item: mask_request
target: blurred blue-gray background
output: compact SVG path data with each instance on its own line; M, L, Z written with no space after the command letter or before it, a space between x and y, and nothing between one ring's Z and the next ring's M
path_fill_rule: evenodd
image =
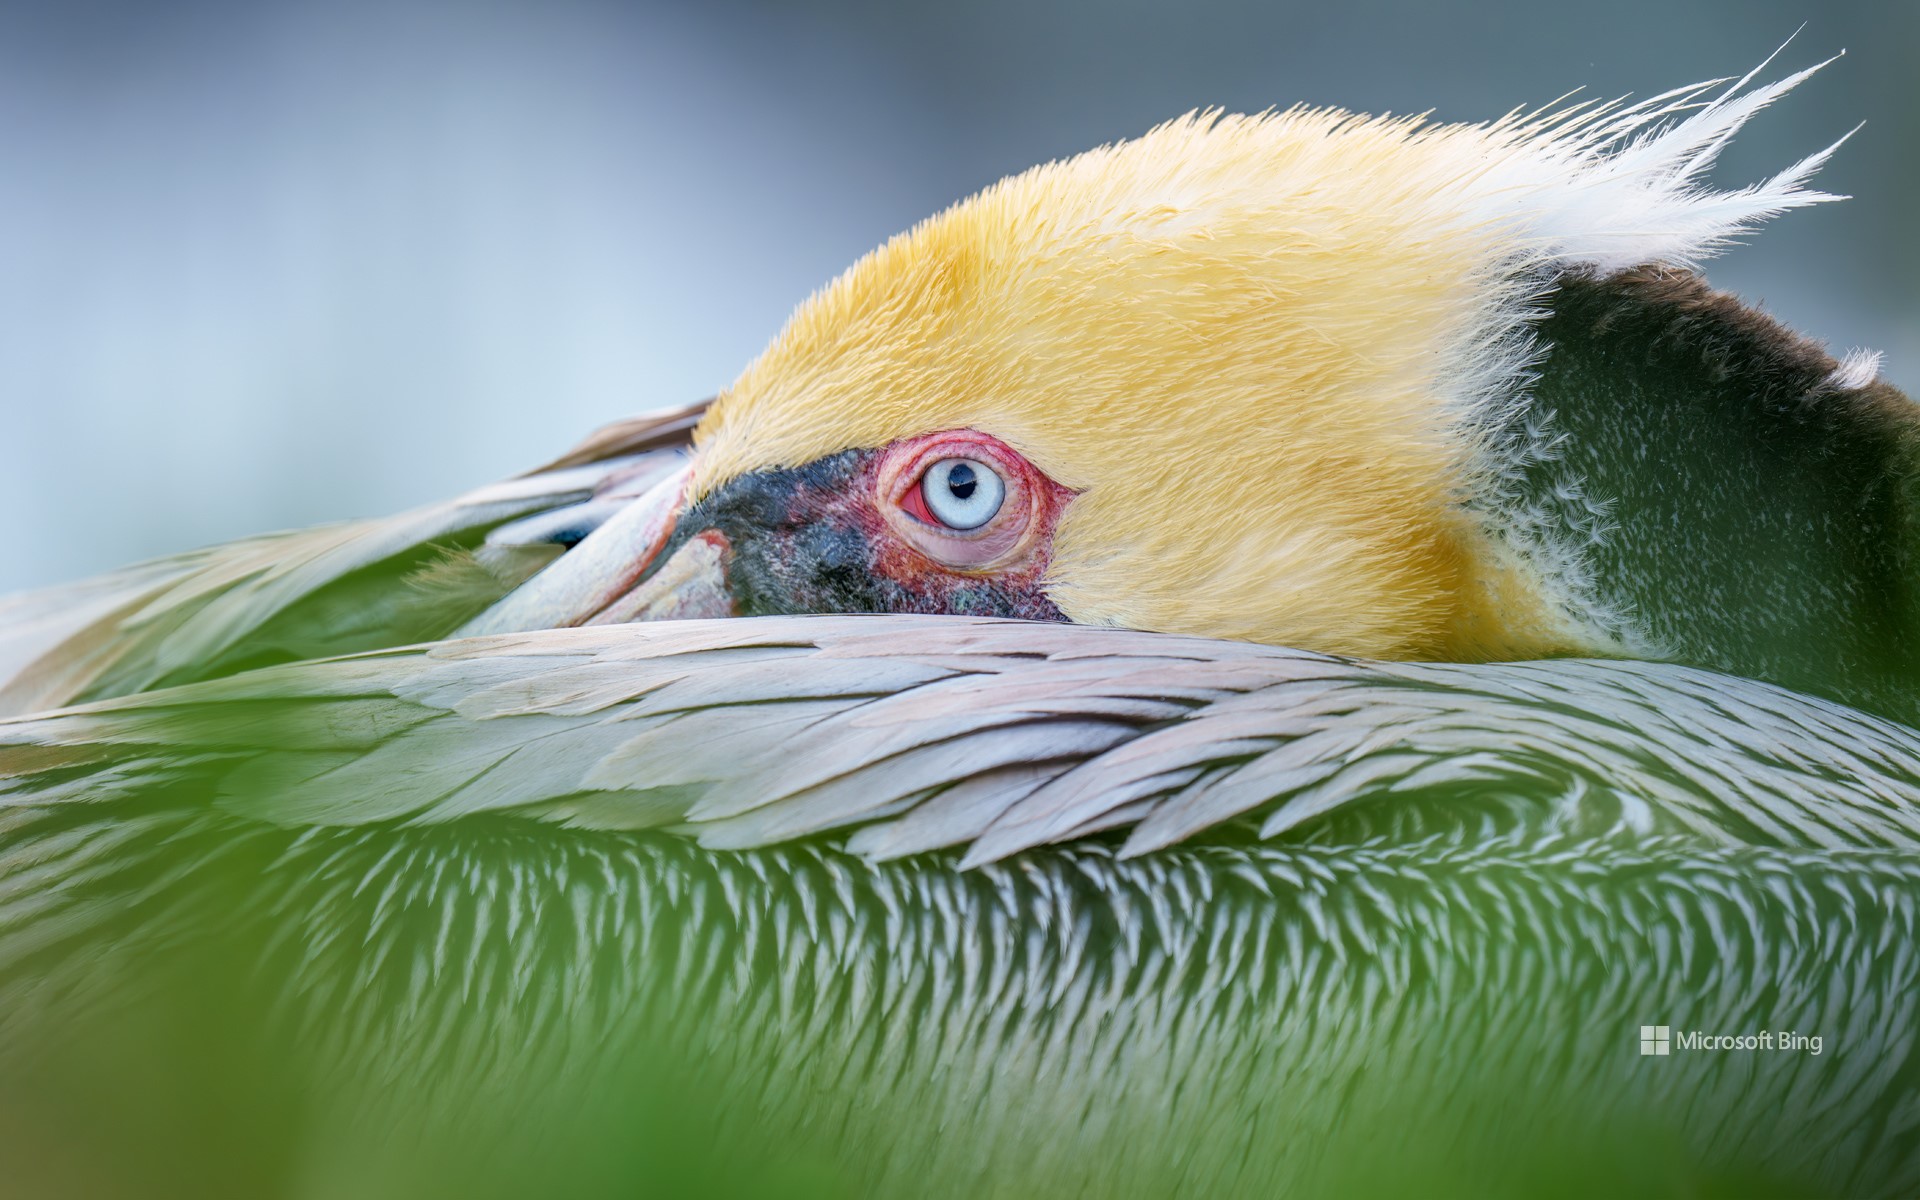
M1619 0L1606 4L1123 0L1112 2L606 4L597 0L306 0L294 3L79 1L0 7L0 497L11 533L0 589L39 584L249 532L396 510L525 468L607 419L708 394L728 382L806 294L884 237L1006 173L1144 129L1196 106L1254 110L1301 101L1476 121L1580 87L1606 97L1746 71L1807 21L1775 71L1850 52L1737 140L1717 177L1746 183L1868 122L1821 180L1854 201L1786 216L1710 274L1838 350L1861 344L1887 351L1886 375L1911 390L1920 384L1920 243L1910 218L1920 174L1920 3Z

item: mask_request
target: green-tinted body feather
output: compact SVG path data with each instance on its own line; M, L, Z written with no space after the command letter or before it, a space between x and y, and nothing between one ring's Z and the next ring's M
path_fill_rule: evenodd
M1884 382L1851 387L1828 354L1730 296L1714 292L1691 273L1649 269L1601 278L1574 276L1560 281L1538 331L1544 353L1530 401L1502 437L1513 468L1501 506L1519 528L1570 543L1585 567L1574 588L1638 656L1686 662L1836 698L1911 722L1920 720L1920 565L1914 560L1920 531L1920 408Z

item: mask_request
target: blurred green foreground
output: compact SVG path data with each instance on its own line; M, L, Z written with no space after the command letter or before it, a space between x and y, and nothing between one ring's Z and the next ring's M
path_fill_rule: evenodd
M1378 839L1342 845L1327 826L1276 845L1192 847L1122 864L1103 846L1042 851L965 874L940 855L877 867L819 846L715 854L665 835L575 832L511 819L299 832L256 825L174 796L84 810L8 813L0 956L5 966L0 1128L6 1194L29 1196L645 1196L1090 1195L1771 1196L1884 1194L1909 1185L1915 1124L1913 865L1863 853L1847 872L1817 877L1784 851L1600 853L1581 844L1425 845L1421 878L1404 871L1411 849ZM1639 1025L1732 1030L1762 1022L1826 1023L1825 1053L1640 1053Z

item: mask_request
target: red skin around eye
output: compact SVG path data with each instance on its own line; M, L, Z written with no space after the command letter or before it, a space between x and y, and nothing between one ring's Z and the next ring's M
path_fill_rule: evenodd
M869 531L876 552L874 569L917 590L936 593L991 581L1011 590L1037 593L1048 564L1055 525L1074 493L1050 479L1005 443L978 430L962 429L908 439L887 448L875 463L871 480L873 512L879 519ZM926 470L939 461L959 456L991 466L1006 485L1000 511L981 528L962 532L945 526L928 510L920 487Z
M899 506L910 515L926 525L938 527L942 524L931 512L925 500L924 491L924 482L910 487L899 500Z

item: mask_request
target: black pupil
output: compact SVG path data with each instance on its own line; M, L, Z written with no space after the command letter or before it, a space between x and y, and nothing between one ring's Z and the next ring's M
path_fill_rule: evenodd
M974 469L969 465L962 463L954 466L948 473L946 482L947 488L954 497L964 501L972 495L978 486L978 481Z

